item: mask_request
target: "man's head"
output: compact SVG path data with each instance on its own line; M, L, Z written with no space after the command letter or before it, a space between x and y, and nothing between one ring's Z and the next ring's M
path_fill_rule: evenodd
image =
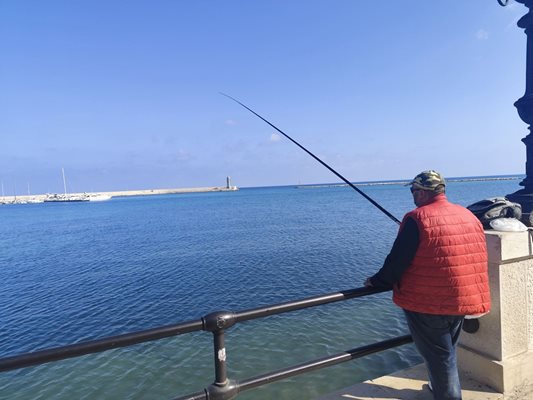
M441 174L433 170L427 170L429 171L424 171L419 174L409 183L415 205L418 207L425 204L435 196L445 192L445 187L446 183Z

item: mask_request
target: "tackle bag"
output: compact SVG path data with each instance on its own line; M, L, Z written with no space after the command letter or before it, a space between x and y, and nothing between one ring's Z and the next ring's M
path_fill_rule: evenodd
M520 220L522 213L521 205L511 201L504 197L495 197L476 202L466 207L480 220L480 221L485 229L491 229L490 222L498 218L514 218Z

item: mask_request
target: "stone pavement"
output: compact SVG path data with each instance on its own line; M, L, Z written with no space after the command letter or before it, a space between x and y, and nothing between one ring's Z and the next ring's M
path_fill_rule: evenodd
M316 400L434 400L428 388L427 381L427 376L424 365L422 364L394 373L394 374L367 381L321 397ZM511 394L505 395L496 392L492 389L476 382L467 376L461 375L463 400L533 400L533 386L518 389Z

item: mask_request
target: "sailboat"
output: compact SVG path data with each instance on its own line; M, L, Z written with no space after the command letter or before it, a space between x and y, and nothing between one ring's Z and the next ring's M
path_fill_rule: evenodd
M47 194L47 195L44 201L47 202L74 202L89 201L90 196L85 193L81 194L67 194L66 180L65 177L64 168L62 168L62 173L64 189L64 194Z
M1 199L0 204L7 204L7 201L5 200L4 189L3 181L2 180L1 185L2 201Z
M30 185L28 182L28 195L24 201L25 203L29 204L33 204L40 203L44 202L44 199L42 197L38 196L39 197L35 196L32 197L30 190Z

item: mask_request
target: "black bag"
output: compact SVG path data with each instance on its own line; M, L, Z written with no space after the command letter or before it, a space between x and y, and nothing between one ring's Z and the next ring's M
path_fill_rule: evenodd
M490 228L490 221L499 218L515 218L520 220L522 213L521 205L510 201L504 197L495 197L476 202L466 207L482 222L484 228Z

